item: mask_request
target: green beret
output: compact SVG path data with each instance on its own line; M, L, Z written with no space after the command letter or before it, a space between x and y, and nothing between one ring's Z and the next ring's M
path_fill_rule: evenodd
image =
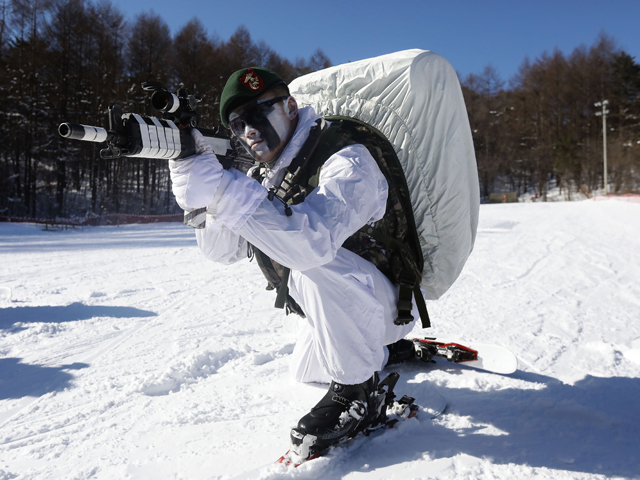
M251 67L238 70L230 76L222 92L220 103L220 117L223 125L228 129L228 118L230 113L239 106L259 96L278 85L285 84L284 80L276 73L268 69L260 67Z

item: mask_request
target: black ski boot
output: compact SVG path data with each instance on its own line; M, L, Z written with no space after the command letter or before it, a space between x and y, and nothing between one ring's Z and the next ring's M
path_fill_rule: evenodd
M406 362L412 360L416 357L416 353L413 341L406 339L401 339L396 342L387 346L389 353L389 357L386 365L391 365Z
M325 449L353 437L360 432L372 430L383 425L387 419L386 414L386 407L394 400L393 388L399 376L394 373L379 383L379 377L376 372L369 380L357 385L348 385L332 382L327 393L311 411L300 420L297 427L291 430L291 447L289 452L294 462L298 464L317 456Z

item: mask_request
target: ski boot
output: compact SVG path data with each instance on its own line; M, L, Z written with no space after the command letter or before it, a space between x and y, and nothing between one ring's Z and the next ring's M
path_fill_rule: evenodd
M386 365L390 365L407 362L414 359L416 356L414 345L412 341L407 339L401 339L396 342L387 346L389 353L389 357Z
M326 449L352 438L361 432L367 433L385 425L387 418L386 411L388 406L393 403L395 397L393 389L399 377L398 373L392 373L380 383L377 371L371 378L361 384L353 385L346 385L333 381L327 393L313 409L299 421L297 426L291 430L291 445L288 454L293 463L297 465L320 455Z

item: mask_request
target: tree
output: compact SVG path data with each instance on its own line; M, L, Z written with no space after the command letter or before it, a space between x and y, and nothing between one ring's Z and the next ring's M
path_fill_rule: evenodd
M635 62L633 57L622 51L614 55L612 63L611 98L612 124L617 130L617 142L613 143L610 153L610 163L613 183L616 192L631 191L640 180L640 65Z
M326 55L322 49L318 48L314 52L311 56L308 63L309 69L312 71L317 71L323 69L328 68L332 66L330 59Z
M172 74L175 79L192 93L200 93L204 99L198 107L202 125L211 126L219 124L219 114L218 109L219 99L223 86L218 70L221 60L221 54L218 41L209 37L205 28L198 19L194 18L187 23L177 34L173 41L172 52Z
M168 26L159 16L151 12L139 15L129 24L120 11L108 0L0 0L0 215L50 217L112 212L153 213L175 212L179 209L172 200L167 162L162 160L136 159L107 160L100 158L96 144L63 140L57 134L57 126L62 121L106 127L106 111L108 106L115 103L122 105L125 111L157 116L150 106L149 95L139 85L144 81L160 81L173 91L183 82L190 91L204 94L198 109L203 127L218 125L219 95L232 69L252 64L266 65L290 80L299 74L291 62L281 57L262 40L255 45L246 27L239 27L227 43L208 35L200 20L192 19L172 38ZM319 66L329 61L318 53L310 63Z
M130 105L135 111L147 114L154 114L149 107L148 96L140 87L142 82L151 81L156 81L166 85L170 83L170 63L172 42L168 25L157 15L150 13L138 15L132 27L128 45L129 69L129 77L130 87L128 91L130 95ZM143 195L143 212L155 212L155 199L154 194L157 190L158 180L157 172L158 168L168 168L161 161L144 159L142 163Z
M502 124L505 113L504 97L502 88L504 84L494 66L487 65L481 75L471 74L464 80L463 85L471 123L479 175L483 195L487 197L493 190L493 184L500 167L500 160L502 156L500 150L500 141Z
M250 66L256 66L258 62L258 50L252 40L248 30L244 25L240 25L228 41L222 46L223 60L223 64L219 74L224 77L225 81L232 73L242 68Z
M8 141L5 147L13 158L13 176L15 182L9 194L14 192L22 200L18 205L14 204L13 209L34 216L38 213L38 176L48 172L39 167L46 153L45 148L50 138L43 122L45 116L50 114L44 106L47 98L42 91L43 84L46 80L46 52L47 46L42 36L42 30L46 23L46 18L52 6L52 2L48 0L12 0L10 23L13 27L14 35L5 59L7 65L5 73L8 81L5 107L10 118L6 132Z
M129 74L133 81L157 81L168 84L170 67L169 61L172 42L169 27L161 17L153 13L143 13L138 15L132 26L128 46L127 56L129 60L128 65Z
M294 79L298 77L299 75L294 66L288 59L284 59L278 54L274 52L269 57L268 63L264 66L278 73L282 77L285 82L290 83Z
M10 10L10 5L8 0L2 0L0 3L0 61L2 60L4 53L6 49L7 42L6 38L8 38L9 34L8 22Z
M616 191L636 190L639 184L640 124L639 66L626 53L618 51L614 39L602 33L591 47L579 46L568 56L556 49L551 53L545 52L534 60L525 58L506 91L495 71L488 66L480 75L471 74L461 83L472 127L482 191L486 195L498 183L503 184L499 188L513 188L521 192L534 188L537 195L544 199L549 185L555 185L568 195L577 189L589 193L603 184L601 123L595 116L594 102L609 99L610 114L607 134L610 170Z
M51 62L47 67L48 75L54 87L49 99L53 112L59 118L78 120L92 114L91 110L86 108L87 100L92 98L95 93L89 89L89 76L88 59L92 57L91 44L89 37L91 31L84 0L62 0L54 6L50 20L45 31L45 37L48 41ZM56 180L55 210L57 215L64 215L64 198L67 187L67 158L66 152L58 150L64 148L61 139L54 139L59 154L55 160ZM55 121L50 124L51 131L55 132Z

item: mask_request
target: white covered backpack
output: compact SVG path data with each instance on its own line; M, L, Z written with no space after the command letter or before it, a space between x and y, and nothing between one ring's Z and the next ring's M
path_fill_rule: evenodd
M405 176L422 257L422 278L420 284L424 291L426 299L437 299L445 293L458 277L473 248L477 229L479 209L479 188L474 148L467 114L459 82L455 71L443 57L429 51L409 50L333 67L306 75L295 80L289 85L291 93L301 106L311 105L320 115L350 117L372 126L384 135L394 150Z

